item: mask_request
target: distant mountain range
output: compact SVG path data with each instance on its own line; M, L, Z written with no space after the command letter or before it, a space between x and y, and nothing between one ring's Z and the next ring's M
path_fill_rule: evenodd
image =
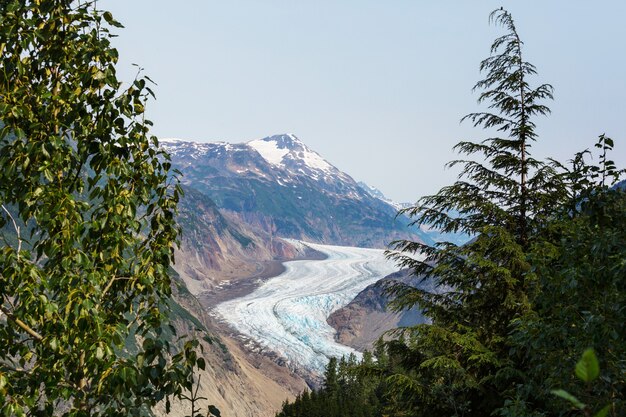
M371 196L385 202L393 207L398 211L412 206L412 203L408 203L406 202L402 203L396 202L392 200L387 198L383 193L383 192L376 188L361 181L357 183L361 189L362 189Z
M200 143L177 139L164 139L159 142L171 155L173 165L184 173L182 180L184 185L201 193L213 201L222 213L226 213L234 221L241 222L270 236L292 238L321 243L355 246L385 248L392 240L408 238L431 243L436 240L430 231L406 227L410 220L403 216L395 218L399 206L388 200L378 191L362 183L357 183L354 179L331 164L293 135L283 134L237 144L221 142L211 143Z

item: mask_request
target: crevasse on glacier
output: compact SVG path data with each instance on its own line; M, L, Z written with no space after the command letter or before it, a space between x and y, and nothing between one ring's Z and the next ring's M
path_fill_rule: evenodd
M391 261L386 260L382 250L351 247L334 246L304 243L308 246L327 255L327 259L314 261L302 260L285 263L286 272L267 281L249 295L216 305L216 312L240 333L252 339L264 348L271 350L283 357L291 368L303 368L313 372L322 372L330 357L340 357L351 353L360 354L351 348L334 341L334 329L326 323L327 317L334 311L348 304L362 289L398 269Z

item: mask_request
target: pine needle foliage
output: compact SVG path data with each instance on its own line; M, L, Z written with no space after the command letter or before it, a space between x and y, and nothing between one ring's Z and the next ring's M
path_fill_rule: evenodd
M471 236L473 240L462 246L445 242L430 246L419 242L403 240L395 242L387 255L423 279L437 281L437 291L431 292L400 285L392 286L389 293L395 297L391 307L399 311L419 305L432 320L432 324L406 330L409 336L417 346L425 346L428 356L420 365L423 374L435 379L441 377L457 388L456 407L446 410L447 415L480 415L502 403L502 386L512 383L517 373L508 356L507 336L511 321L529 310L528 289L534 277L527 259L530 237L541 229L544 220L552 215L550 210L566 197L562 180L553 164L547 164L532 157L531 146L537 139L535 119L550 112L544 101L552 98L552 88L548 83L533 87L529 81L536 73L536 67L523 59L523 45L512 17L506 10L498 9L490 13L490 22L504 28L505 34L492 43L490 56L481 62L480 69L486 76L473 87L480 92L478 101L489 110L469 114L462 119L496 134L480 142L461 141L454 148L468 158L451 161L448 165L462 167L459 178L455 183L419 200L416 206L401 211L415 219L414 224L435 227L445 232L461 232ZM440 398L442 404L450 398Z
M567 403L555 400L552 391L556 388L565 388L593 408L600 409L610 403L606 416L623 415L626 405L626 249L626 191L617 183L626 170L617 168L608 156L613 149L613 139L601 134L595 148L599 150L598 165L589 165L585 160L592 152L586 151L578 153L573 160L571 169L563 166L563 175L571 191L571 203L561 206L561 214L547 224L542 236L533 240L529 259L537 276L531 291L532 311L513 321L510 337L513 355L525 363L523 380L498 415L511 416L561 415ZM573 371L581 353L593 347L602 365L602 377L582 387ZM592 415L589 407L580 415Z
M358 372L358 364L354 355L342 359L331 358L324 374L324 386L319 389L310 392L306 391L298 395L293 402L285 402L275 417L371 417L380 416L383 408L381 401L382 390L380 388L381 378L377 375L367 375ZM366 354L370 359L365 361L371 365L371 354Z

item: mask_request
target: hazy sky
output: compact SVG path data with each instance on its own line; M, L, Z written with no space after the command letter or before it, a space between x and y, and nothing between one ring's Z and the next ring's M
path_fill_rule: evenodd
M101 0L98 6L110 10L125 25L115 42L121 54L119 73L125 81L133 78L132 62L141 65L156 83L157 100L147 107L148 116L155 124L153 131L158 137L175 137L201 141L241 142L280 133L293 133L343 171L382 190L387 196L398 201L412 201L453 181L456 174L442 166L456 156L450 148L460 139L485 139L489 133L458 122L463 115L478 109L472 87L480 78L478 63L488 56L492 40L504 31L488 23L488 12L503 5L512 13L525 45L525 58L536 65L540 74L532 82L553 84L555 92L551 116L537 121L540 138L534 155L570 159L575 152L591 146L602 132L616 139L615 161L626 167L626 2L622 0L483 1L367 0L184 0L176 2L157 0Z

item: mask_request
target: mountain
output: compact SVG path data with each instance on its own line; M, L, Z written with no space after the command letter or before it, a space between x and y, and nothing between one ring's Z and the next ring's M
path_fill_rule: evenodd
M219 209L213 200L204 194L188 186L183 186L184 195L179 204L179 212L177 220L182 229L181 246L176 252L176 262L175 269L193 294L216 290L223 281L235 282L239 279L262 275L266 269L275 267L278 261L290 260L302 255L299 250L280 238L273 237L262 229L243 222Z
M443 233L436 229L432 228L427 225L415 225L410 227L411 230L419 235L422 241L431 245L437 242L447 241L458 245L462 245L470 239L467 235L460 233ZM387 198L380 190L363 182L358 182L358 184L362 189L373 197L378 199L392 206L398 211L409 208L415 205L415 203L406 203L408 202L399 203ZM409 221L407 217L403 215L401 217L403 221L408 223Z
M399 211L399 210L410 207L414 204L405 202L403 203L399 203L392 200L386 197L380 190L361 181L357 183L361 189L362 189L371 196L380 200L390 205Z
M203 143L172 139L163 139L160 144L171 154L173 165L184 173L182 182L211 198L221 210L237 219L270 235L323 243L367 247L385 247L391 240L409 238L432 242L431 238L417 229L407 230L408 218L394 218L397 211L395 207L364 190L354 179L331 164L293 135L283 134L237 144L221 142Z

